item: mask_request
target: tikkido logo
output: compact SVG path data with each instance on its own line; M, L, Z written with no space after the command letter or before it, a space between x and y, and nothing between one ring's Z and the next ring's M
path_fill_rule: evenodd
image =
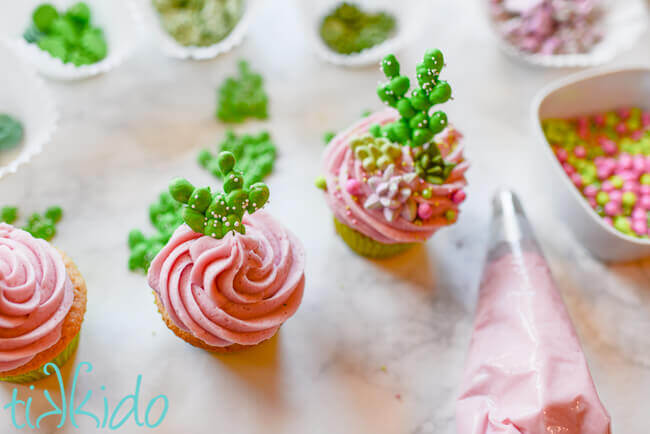
M55 403L49 390L43 389L43 395L52 409L37 416L32 414L32 407L33 397L29 396L25 401L18 398L18 388L13 388L11 401L2 408L10 411L12 425L19 430L25 428L40 429L44 418L59 417L59 422L56 428L60 429L67 423L79 429L78 421L82 421L81 416L92 419L97 428L116 430L120 428L130 420L140 427L156 428L162 423L169 409L169 400L165 395L161 394L150 400L143 415L139 415L139 405L142 375L137 376L134 393L124 396L111 411L107 397L103 395L103 412L99 414L83 409L93 396L93 390L87 390L81 402L74 398L82 393L77 390L78 379L83 367L86 373L92 372L92 364L88 362L82 362L77 365L68 395L58 366L52 363L47 364L42 368L47 376L55 375L58 382L60 398L60 406ZM24 422L18 420L19 413L24 413L21 418ZM101 391L106 391L106 386L100 386ZM35 386L30 385L28 390L33 391Z

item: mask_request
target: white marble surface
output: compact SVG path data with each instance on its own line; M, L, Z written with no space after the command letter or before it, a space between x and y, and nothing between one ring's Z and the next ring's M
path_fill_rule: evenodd
M465 134L471 162L469 196L457 225L441 232L425 246L392 260L377 263L355 256L334 236L330 212L311 182L318 175L323 131L343 128L366 110L381 107L373 89L382 76L376 68L344 70L319 62L302 40L296 14L287 0L270 1L242 46L215 61L189 62L167 59L148 40L119 68L95 79L67 84L50 82L61 111L61 126L44 153L13 176L0 180L0 204L18 204L24 214L60 203L66 211L55 243L74 258L88 281L88 312L75 362L91 361L94 371L79 378L79 400L88 389L94 392L86 408L101 415L104 395L112 409L121 397L133 392L137 374L143 374L141 414L150 398L163 392L170 400L170 410L157 433L454 433L454 403L469 338L489 216L489 195L499 185L513 185L522 195L580 335L600 396L611 413L615 433L643 433L650 429L650 261L608 267L591 258L553 214L544 168L536 160L528 121L530 100L541 86L571 71L534 69L505 58L496 48L476 1L442 2L428 29L416 43L398 55L411 73L425 48L436 45L446 52L448 67L445 75L454 86L456 100L447 106L450 117ZM196 151L221 139L226 127L214 120L215 87L234 70L237 59L246 58L264 74L271 99L270 122L243 124L238 132L269 128L280 150L276 172L268 180L272 190L270 210L303 239L308 254L306 293L300 310L271 342L237 355L212 356L173 337L159 317L143 275L127 272L126 233L132 227L149 228L146 206L173 176L183 175L200 184L213 180L195 164ZM50 379L38 383L34 391L19 386L18 397L33 397L32 415L49 409L41 391L57 387ZM632 51L619 57L617 64L650 63L649 34ZM55 418L48 418L41 432L79 432L68 423L57 431ZM0 432L12 432L10 413L0 409ZM0 406L11 400L12 385L0 385ZM130 420L119 432L147 432ZM93 432L91 419L80 417L82 432ZM69 386L71 363L64 372Z

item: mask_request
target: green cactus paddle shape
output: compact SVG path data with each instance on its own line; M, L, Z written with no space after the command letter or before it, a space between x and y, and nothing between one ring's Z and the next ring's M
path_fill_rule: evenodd
M399 112L401 118L394 122L381 126L377 124L371 127L370 132L376 137L383 136L394 142L413 147L419 147L430 141L447 126L447 114L441 110L430 113L435 105L447 102L451 97L451 87L447 82L439 79L439 75L444 65L444 58L442 52L437 49L426 50L422 62L417 65L416 72L418 87L412 90L411 95L407 96L410 86L410 81L408 77L400 74L400 65L395 56L391 54L385 57L381 63L381 68L388 81L378 87L377 94L382 101Z
M236 161L234 155L229 152L221 152L217 158L218 168L224 180L223 191L213 193L209 187L195 188L187 179L179 178L173 180L169 187L169 191L172 197L185 205L182 214L183 220L193 231L219 239L223 238L228 232L234 231L245 234L245 227L242 223L242 219L245 213L253 214L267 203L270 193L267 185L261 182L255 183L248 188L244 188L244 178L243 173L235 168Z

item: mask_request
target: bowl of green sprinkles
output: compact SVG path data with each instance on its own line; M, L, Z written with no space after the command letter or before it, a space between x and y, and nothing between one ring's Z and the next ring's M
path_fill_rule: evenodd
M389 0L359 0L347 1L315 0L307 2L297 2L301 9L307 37L316 54L322 59L332 64L344 66L365 66L376 63L389 53L398 51L416 37L421 29L422 17L428 13L429 3L416 0L405 0L399 3Z
M140 0L142 12L147 29L157 40L162 51L167 55L174 58L201 60L210 59L229 51L242 42L252 20L263 0Z
M0 43L0 77L0 145L0 179L9 174L16 172L19 167L29 162L31 158L40 153L45 145L50 139L56 128L58 116L54 102L45 84L32 68L23 61L9 48L5 44Z
M62 80L74 80L87 78L106 72L115 67L128 57L139 38L141 27L136 8L131 0L114 1L92 0L24 0L5 10L0 20L6 41L16 53L35 66L40 73L51 78Z

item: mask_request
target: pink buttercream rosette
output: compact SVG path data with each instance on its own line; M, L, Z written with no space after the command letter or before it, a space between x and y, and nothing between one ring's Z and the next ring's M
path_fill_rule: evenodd
M168 243L154 259L148 273L149 285L154 289L172 322L178 327L210 346L225 347L235 344L244 345L254 345L272 337L283 323L295 313L302 299L305 282L304 277L305 254L300 241L292 234L262 210L242 218L247 233L230 232L220 240L194 232L185 223L177 229Z
M29 233L4 223L0 223L0 372L9 371L27 364L39 353L55 345L61 338L63 322L73 303L74 289L61 255L44 240L34 238Z
M388 244L424 242L438 230L453 223L446 216L447 211L452 210L457 214L460 200L455 201L451 198L466 186L465 173L469 166L463 156L463 145L457 141L461 135L451 127L447 128L435 138L444 159L457 164L444 184L440 185L429 184L418 177L408 186L418 192L429 188L432 193L431 198L425 198L418 194L412 196L418 204L427 203L430 207L430 212L426 219L418 218L412 221L398 214L391 222L387 219L383 209L366 209L364 204L373 191L368 182L371 175L366 172L350 147L350 141L367 133L373 124L383 125L399 119L399 113L391 108L364 118L347 130L333 138L326 149L324 158L325 176L327 187L325 194L329 205L338 220L353 229L381 243ZM403 147L401 160L394 166L393 174L399 175L413 172L413 159L409 148ZM346 187L350 179L359 181L360 186L353 196Z

